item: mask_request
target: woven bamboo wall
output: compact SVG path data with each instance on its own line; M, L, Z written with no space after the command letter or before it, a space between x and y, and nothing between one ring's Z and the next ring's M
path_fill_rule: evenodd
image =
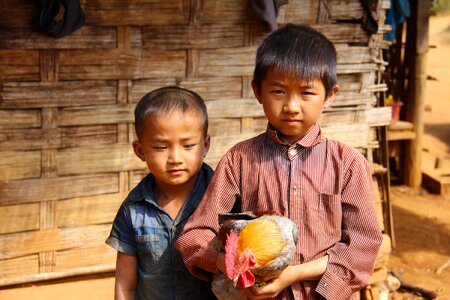
M146 173L145 166L134 156L130 143L134 139L133 114L134 105L146 92L164 85L174 84L197 91L207 102L211 126L212 148L205 161L214 166L223 153L234 143L263 131L266 125L262 109L253 97L250 84L256 48L264 36L263 25L249 12L248 0L81 0L87 16L85 25L73 34L57 39L36 31L31 22L37 11L30 0L6 0L1 2L0 16L0 285L11 284L114 269L115 252L104 244L117 209L128 192ZM385 90L386 86L377 81L380 64L379 49L384 46L381 36L384 30L381 25L379 35L370 37L361 27L362 9L359 0L331 1L307 0L292 0L280 9L279 24L290 22L308 24L321 31L336 43L339 59L338 73L341 91L333 105L323 116L321 122L327 135L365 150L378 146L372 127L388 124L391 110L377 107L376 93ZM380 1L380 15L390 1Z

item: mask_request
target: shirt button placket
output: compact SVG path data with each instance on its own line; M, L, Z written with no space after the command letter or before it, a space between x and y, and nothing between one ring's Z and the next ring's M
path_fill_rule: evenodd
M289 159L292 160L293 160L294 156L297 154L297 150L293 148L291 148L291 150L290 148L288 152L289 156Z

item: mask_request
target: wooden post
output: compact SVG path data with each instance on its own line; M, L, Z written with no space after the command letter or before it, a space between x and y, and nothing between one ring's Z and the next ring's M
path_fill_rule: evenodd
M430 0L423 1L412 1L412 17L413 23L415 20L415 29L416 35L414 65L413 72L409 73L408 101L406 116L407 120L413 123L416 138L408 142L405 156L405 182L408 186L417 187L421 186L422 176L421 172L422 156L422 147L424 127L425 86L426 84L426 61L428 49L428 30L429 18Z

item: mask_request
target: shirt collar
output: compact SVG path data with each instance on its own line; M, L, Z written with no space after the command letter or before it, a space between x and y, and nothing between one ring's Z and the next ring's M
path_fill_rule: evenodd
M295 143L296 144L302 147L306 148L311 147L322 142L324 138L322 134L320 126L316 123L307 134ZM290 144L286 142L283 138L281 138L278 132L275 127L269 123L268 124L266 132L271 139L277 143L289 146L291 146Z
M177 223L178 223L190 216L200 202L213 173L213 171L207 164L203 163L202 167L198 174L195 186L191 193L186 200L182 207L180 212L175 221ZM133 202L142 201L146 201L156 207L161 209L156 200L154 192L154 187L155 179L153 174L149 173L129 195L128 200Z

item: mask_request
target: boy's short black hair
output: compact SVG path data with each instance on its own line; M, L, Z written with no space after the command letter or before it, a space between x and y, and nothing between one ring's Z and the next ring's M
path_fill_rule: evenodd
M275 71L287 74L293 74L298 78L307 81L317 79L321 80L325 88L326 96L328 96L333 87L337 84L336 65L336 50L332 42L321 33L310 27L302 25L287 24L273 32L264 39L257 51L253 80L259 90L269 68L273 68Z
M208 129L208 120L207 109L203 99L196 93L190 90L174 86L166 86L152 91L143 96L137 104L134 112L135 116L135 130L138 137L141 137L145 122L149 116L156 117L164 116L174 111L189 112L196 112L202 120L205 137L207 135Z

